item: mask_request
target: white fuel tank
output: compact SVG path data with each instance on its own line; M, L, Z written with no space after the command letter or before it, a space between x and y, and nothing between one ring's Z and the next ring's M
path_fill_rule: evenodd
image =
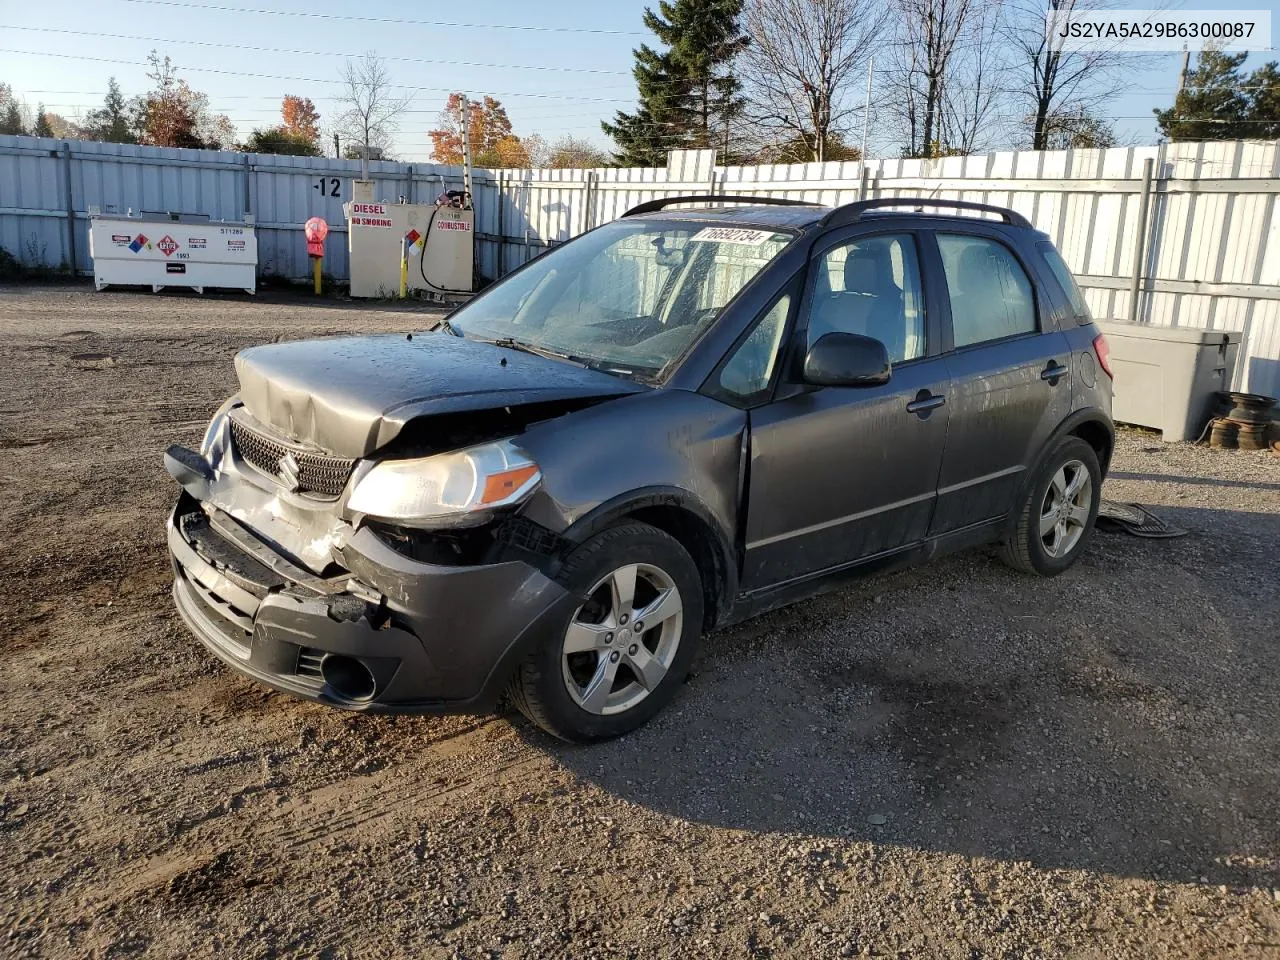
M353 297L396 297L399 291L402 249L407 263L407 291L443 294L468 294L472 291L474 246L474 211L445 205L399 204L354 200L346 205L350 262L350 290Z

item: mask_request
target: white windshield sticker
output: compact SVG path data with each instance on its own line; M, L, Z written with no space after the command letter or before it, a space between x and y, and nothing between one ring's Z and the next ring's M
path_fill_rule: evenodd
M693 241L713 242L754 246L758 246L771 239L775 234L771 231L766 231L726 227L706 227L689 239Z

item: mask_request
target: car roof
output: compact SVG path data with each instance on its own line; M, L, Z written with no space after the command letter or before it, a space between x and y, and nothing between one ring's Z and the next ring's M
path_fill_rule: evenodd
M743 205L727 207L670 209L639 215L644 219L654 219L707 222L739 225L746 224L792 228L805 227L817 222L832 211L830 206L816 205Z
M810 205L755 205L719 206L712 208L674 208L640 214L635 219L652 220L690 221L750 226L769 226L781 228L802 229L816 224L835 209L817 203ZM1018 228L991 218L957 213L915 211L906 206L913 200L928 204L918 198L903 198L904 209L875 209L865 211L862 216L863 221L899 218L939 221L959 226L976 222ZM1033 231L1038 238L1049 239L1039 231Z

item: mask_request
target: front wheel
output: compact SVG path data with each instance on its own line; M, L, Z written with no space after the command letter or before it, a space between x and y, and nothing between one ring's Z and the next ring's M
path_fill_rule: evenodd
M1097 455L1088 443L1074 435L1062 438L1043 461L1020 508L1014 533L1003 547L1002 558L1007 565L1023 572L1048 577L1061 573L1075 562L1092 534L1099 506L1102 479Z
M565 562L559 578L583 599L556 636L528 655L511 682L512 701L529 719L553 735L570 741L587 742L618 737L644 724L672 698L686 675L701 636L703 612L702 585L696 564L678 541L656 528L642 523L626 523L599 533L576 549Z

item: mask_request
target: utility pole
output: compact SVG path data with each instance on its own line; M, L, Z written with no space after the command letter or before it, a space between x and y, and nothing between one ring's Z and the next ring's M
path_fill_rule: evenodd
M460 104L462 113L461 122L463 157L464 205L472 200L472 161L469 134L469 103L467 97L463 95Z
M339 133L335 131L333 134L333 140L335 155L334 153L335 159L341 159L340 140Z
M874 59L872 55L869 59L868 67L866 93L864 104L864 118L861 147L861 161L865 165L867 161L869 126Z
M1184 45L1182 64L1180 72L1177 90L1177 94L1181 94L1185 88L1189 69L1190 55L1189 50L1185 44Z

